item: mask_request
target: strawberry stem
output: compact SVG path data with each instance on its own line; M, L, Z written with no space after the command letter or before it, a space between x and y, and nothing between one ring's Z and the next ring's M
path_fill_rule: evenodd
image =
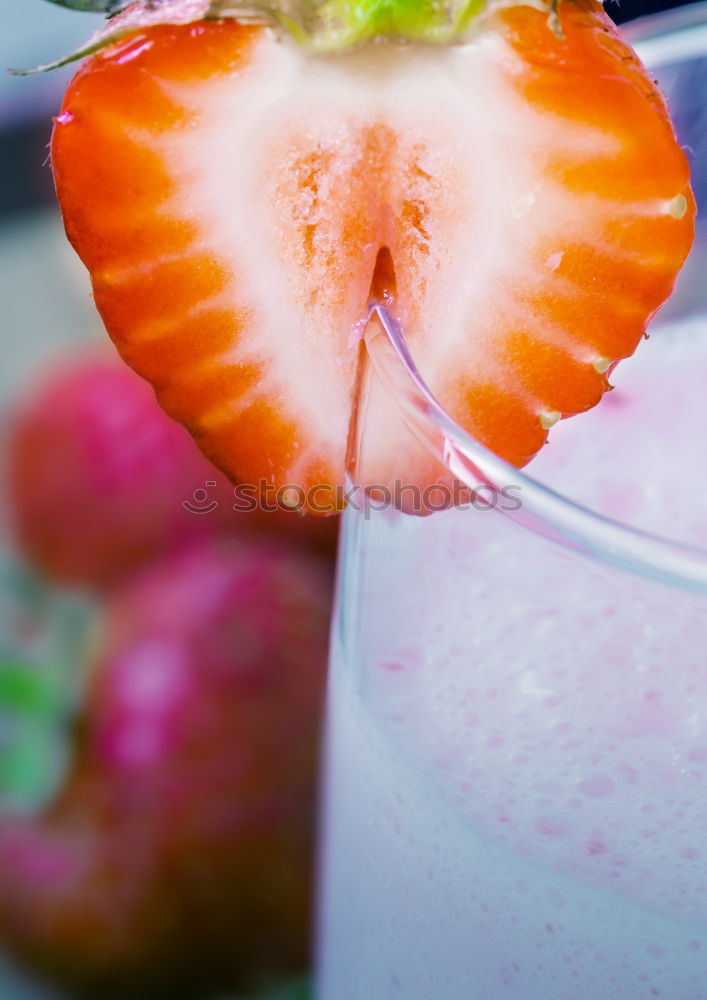
M300 12L291 18L301 26L302 39L307 46L316 51L337 51L377 38L389 38L442 44L452 42L463 36L470 23L481 11L485 0L390 0L327 0L312 3L303 1Z

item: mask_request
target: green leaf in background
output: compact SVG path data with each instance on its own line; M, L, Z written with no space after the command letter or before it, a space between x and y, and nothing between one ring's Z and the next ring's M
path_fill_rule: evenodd
M64 775L71 749L69 722L79 701L95 609L87 599L51 587L11 554L0 550L0 810L26 813L41 809L56 791Z
M0 654L0 712L8 711L38 718L54 717L65 704L61 681L56 672L13 659L3 658Z
M55 732L49 731L43 726L34 726L18 731L7 747L0 744L0 800L4 810L27 813L41 807L53 793L63 775L67 757L65 741Z
M67 698L58 670L0 656L0 803L4 809L28 811L41 805L53 791L62 773L66 758L66 747L64 729L67 716Z

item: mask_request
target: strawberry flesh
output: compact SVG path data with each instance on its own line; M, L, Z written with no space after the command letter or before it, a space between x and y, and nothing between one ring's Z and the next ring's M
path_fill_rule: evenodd
M593 0L562 5L562 38L550 29L547 13L526 5L489 10L465 43L442 48L384 42L343 53L313 56L271 29L228 21L150 27L92 57L71 83L52 140L53 167L68 234L92 274L96 301L122 357L154 385L163 408L187 426L207 455L236 481L327 486L332 507L345 474L346 444L360 355L354 347L381 252L386 251L395 277L394 308L422 375L453 417L492 450L520 467L540 449L554 419L588 410L602 398L611 366L634 351L649 319L667 297L692 241L694 211L687 161L674 136L665 105L648 74ZM362 475L368 483L435 481L441 472L402 427L393 403L377 391L370 405L374 429Z

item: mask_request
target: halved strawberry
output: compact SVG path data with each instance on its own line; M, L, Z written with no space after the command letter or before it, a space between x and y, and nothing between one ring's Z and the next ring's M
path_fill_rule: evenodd
M146 26L89 59L71 83L52 138L52 162L68 235L92 274L96 303L123 358L153 384L163 407L188 427L205 453L236 481L336 485L344 478L346 444L359 358L355 334L364 318L376 264L386 263L388 291L421 373L451 414L491 449L520 466L539 451L554 420L588 409L601 400L612 364L633 353L653 312L665 301L692 241L694 208L686 161L654 83L594 0L565 0L559 10L561 29L536 5L490 4L451 46L383 40L346 51L312 53L279 30L229 19ZM438 473L406 436L390 402L378 394L365 474L371 482L427 482ZM316 501L323 505L334 492L318 491Z

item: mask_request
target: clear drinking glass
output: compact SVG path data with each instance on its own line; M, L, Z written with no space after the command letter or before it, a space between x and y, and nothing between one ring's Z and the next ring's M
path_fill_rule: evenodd
M404 337L384 310L368 327L369 377L394 398L409 429L463 483L480 488L474 503L419 518L371 503L349 508L344 517L330 678L319 929L318 1000L699 1000L707 997L707 343L706 233L702 231L675 296L636 357L619 368L618 387L596 411L555 427L553 442L532 465L532 479L490 455L452 422L429 395L406 351ZM631 37L669 95L681 139L693 155L697 201L707 205L707 3L634 24Z

